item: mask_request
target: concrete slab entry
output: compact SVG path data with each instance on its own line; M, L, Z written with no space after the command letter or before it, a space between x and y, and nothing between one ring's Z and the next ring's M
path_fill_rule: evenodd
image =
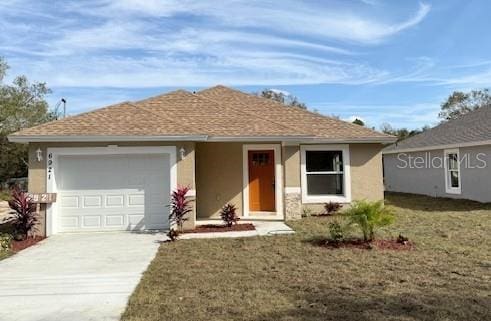
M179 239L188 239L211 238L233 238L244 237L263 236L285 234L292 234L295 232L290 227L283 222L279 221L248 221L244 220L239 222L244 223L251 223L255 226L256 230L252 231L223 232L197 233L182 234ZM215 220L207 220L205 221L198 221L196 225L205 224L220 224L221 221Z

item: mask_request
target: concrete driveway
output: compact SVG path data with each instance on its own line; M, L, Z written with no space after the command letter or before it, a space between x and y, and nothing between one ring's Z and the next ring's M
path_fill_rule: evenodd
M139 234L119 232L95 233L55 235L34 246L0 262L0 321L21 321L44 320L48 321L67 320L73 321L100 320L118 320L126 305L128 299L138 283L143 273L155 255L160 241L166 238L161 234Z

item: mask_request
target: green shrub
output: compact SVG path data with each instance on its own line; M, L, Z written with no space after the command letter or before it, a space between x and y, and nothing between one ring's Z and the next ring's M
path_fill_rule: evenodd
M395 218L392 210L384 206L383 201L372 202L364 201L355 201L348 210L345 211L345 215L347 216L349 225L359 227L363 235L364 241L371 241L374 239L375 233L378 228L392 224Z
M6 233L0 233L0 252L5 252L9 251L11 247L12 237L10 234Z
M334 222L329 223L328 227L329 227L330 240L334 241L335 242L339 242L343 240L345 236L345 231L342 225L337 221L332 221Z

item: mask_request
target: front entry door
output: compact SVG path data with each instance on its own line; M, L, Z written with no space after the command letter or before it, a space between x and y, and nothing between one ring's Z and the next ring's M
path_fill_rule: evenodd
M275 212L275 169L274 150L249 150L248 155L249 192L249 211L254 212Z

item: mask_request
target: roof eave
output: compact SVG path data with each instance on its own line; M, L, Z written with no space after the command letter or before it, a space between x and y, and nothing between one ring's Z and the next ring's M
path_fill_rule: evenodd
M468 142L462 143L448 144L434 145L430 146L426 146L407 148L399 148L387 150L382 151L383 154L393 154L409 152L416 152L446 149L458 148L469 147L487 145L491 145L491 140L485 140L483 141Z
M218 136L196 135L149 136L137 135L130 136L120 135L122 136L108 135L86 136L62 135L10 135L8 138L10 142L21 143L52 142L110 142L133 141L190 141L213 142L260 142L273 141L294 142L311 144L355 143L378 143L387 144L395 142L395 138L391 137L374 137L352 138L325 138L314 136L299 135L291 136Z
M62 135L11 135L7 137L10 142L21 143L50 142L110 142L133 141L207 141L207 135L185 135L163 136L123 135L115 136L117 135L80 136Z

